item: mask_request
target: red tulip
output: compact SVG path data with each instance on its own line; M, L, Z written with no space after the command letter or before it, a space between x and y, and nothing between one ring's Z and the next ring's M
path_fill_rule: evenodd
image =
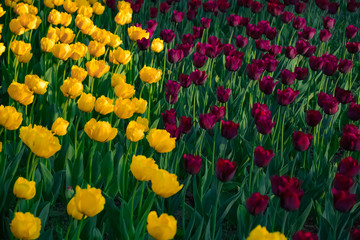
M343 132L342 137L340 141L340 146L346 150L351 151L359 151L360 149L360 131L355 125L351 124L347 124L344 129Z
M351 102L347 113L348 116L351 120L356 121L360 120L360 104L357 104L353 102Z
M255 165L261 168L261 167L265 167L268 166L271 160L274 156L275 155L272 150L266 150L261 146L259 146L255 148L254 153L254 161Z
M304 134L304 133L300 131L296 132L294 130L293 135L293 145L294 149L301 152L306 151L309 147L311 143L313 138L311 134L310 133Z
M352 194L348 191L341 191L334 189L332 189L333 197L333 204L335 209L341 212L348 212L352 209L356 202L356 194Z
M219 180L223 182L225 182L229 181L234 177L236 170L236 162L229 162L231 161L227 159L223 159L219 158L217 163L216 166L216 175Z
M318 240L318 236L315 234L308 232L300 231L296 233L295 233L292 238L292 240Z
M253 215L259 215L264 213L267 207L269 201L269 197L265 195L261 195L260 193L256 192L257 193L253 193L246 201L246 208L249 213Z
M282 91L279 88L277 91L277 100L278 104L282 106L286 106L294 102L299 93L299 90L295 90L295 91L291 88L287 88Z
M200 171L201 167L201 158L200 156L196 156L191 154L184 154L184 164L186 172L193 175L197 174Z
M306 122L309 126L314 127L318 125L322 119L322 115L319 111L313 110L310 110L306 111Z

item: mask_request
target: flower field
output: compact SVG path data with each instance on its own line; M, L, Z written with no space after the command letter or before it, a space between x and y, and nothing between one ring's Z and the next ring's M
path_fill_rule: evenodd
M355 0L148 0L2 0L0 7L0 239L150 239L165 240L169 239L310 240L360 240L360 188L358 184L360 168L360 32L360 2Z

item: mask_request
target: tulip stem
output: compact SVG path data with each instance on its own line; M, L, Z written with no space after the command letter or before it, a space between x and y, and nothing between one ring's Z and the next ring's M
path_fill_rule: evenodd
M133 193L131 201L130 217L131 224L130 226L132 227L134 223L133 221L134 215L134 203L136 192L138 188L139 184L139 181L136 181L136 183Z
M213 145L212 160L212 175L214 175L215 162L215 158L216 142L216 134L214 134L213 139L214 139L213 141Z
M36 156L35 153L32 158L32 168L30 173L31 179L32 180L34 180L35 174L36 169L39 161L40 160L35 158L37 157ZM36 160L35 162L35 159L36 159Z
M166 60L167 54L167 44L165 44L164 58L164 62L162 76L160 87L160 92L162 92L162 91L164 80L166 67L166 63L167 59Z
M150 120L150 109L151 105L152 91L152 84L150 84L149 101L148 99L148 120Z
M22 199L18 198L14 211L14 213L16 213L18 209L20 204L20 200Z
M65 240L68 240L69 234L74 220L75 219L71 218L69 225L67 229L66 236L65 235Z
M217 195L215 204L214 209L213 228L212 230L213 230L212 234L213 238L211 239L215 239L216 227L217 214L217 210L219 199L221 194L221 190L223 185L223 182L219 182L218 184Z
M294 177L293 176L294 171L296 163L296 161L297 157L295 156L293 160L292 169L291 168L290 178Z
M92 168L93 158L96 150L97 144L98 143L94 142L92 148L94 148L93 152L91 149L92 154L91 152L91 154L89 166L89 184L91 185L92 172Z
M84 219L84 215L80 221L79 227L78 228L77 235L76 239L79 240L80 238L80 236L81 232Z
M282 226L282 230L281 233L285 234L285 228L287 220L287 219L289 212L286 211L285 214Z
M145 186L145 181L142 182L141 192L138 211L138 216L140 216L142 205L143 197Z
M31 156L34 154L31 152L30 151L27 162L26 175L26 179L29 179L29 169Z
M128 157L132 147L132 142L130 142L130 144L127 150L127 152L123 162L122 171L122 196L125 197L125 196L126 188L125 190L126 184L125 185L126 180L126 176L125 178L126 172L126 168Z
M6 137L7 133L6 135L7 131L7 130L8 129L4 128L4 140L3 147L2 151L4 152L4 156L6 157L6 150L5 152L6 148L6 139L7 141Z

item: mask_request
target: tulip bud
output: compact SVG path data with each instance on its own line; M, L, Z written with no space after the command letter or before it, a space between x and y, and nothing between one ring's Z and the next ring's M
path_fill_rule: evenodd
M295 149L296 150L301 152L306 151L309 147L311 143L313 138L311 134L310 133L304 134L304 133L300 131L296 132L294 130L293 135L293 146Z
M200 171L201 167L201 158L200 156L196 156L191 154L184 154L184 164L186 172L193 175L197 174Z
M231 180L234 176L237 168L236 166L236 162L230 162L230 160L228 159L223 159L219 158L217 163L216 166L216 175L219 181L226 182Z
M254 153L254 161L255 165L261 168L261 167L265 167L268 166L271 160L274 156L273 151L271 150L266 150L261 146L259 146L255 148Z
M246 208L249 213L253 215L259 215L264 213L267 207L269 201L269 197L265 195L261 195L260 193L256 192L257 193L253 193L246 201Z

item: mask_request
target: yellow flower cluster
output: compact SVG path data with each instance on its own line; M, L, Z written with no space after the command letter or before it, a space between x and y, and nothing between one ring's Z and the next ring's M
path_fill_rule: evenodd
M133 9L132 11L131 5L130 3L123 1L119 1L117 7L119 11L115 17L115 22L120 25L123 25L131 23L132 19Z
M15 41L11 42L10 47L11 51L15 54L19 62L25 63L29 62L33 55L31 52L31 50L32 48L30 43L25 43L24 41L20 41L14 40Z
M282 233L278 232L269 233L266 228L259 225L256 228L251 231L249 237L245 240L287 240L287 239Z
M44 0L44 4L49 8L53 8L56 6L60 6L62 5L66 12L71 13L69 14L76 12L77 10L77 13L88 17L91 18L94 12L96 15L100 15L104 13L105 8L102 4L94 0L89 1L87 0L74 0L76 1L68 0Z
M11 32L17 35L21 35L25 33L26 31L30 30L37 29L41 23L42 22L39 16L37 16L39 10L35 7L26 3L18 3L14 8L14 12L19 16L16 18L14 18L10 21L9 26ZM1 11L2 7L0 10L0 14L1 16Z
M7 47L5 47L3 42L0 42L0 56L5 52L6 48ZM5 15L6 11L3 9L1 3L0 5L0 18ZM2 36L3 24L0 24L0 41L2 37Z
M22 113L18 112L17 111L14 107L10 106L6 106L0 105L0 125L7 129L8 130L14 130L18 129L21 124L23 120Z

